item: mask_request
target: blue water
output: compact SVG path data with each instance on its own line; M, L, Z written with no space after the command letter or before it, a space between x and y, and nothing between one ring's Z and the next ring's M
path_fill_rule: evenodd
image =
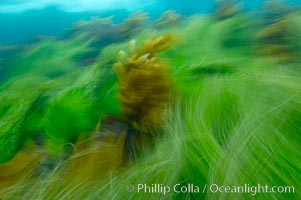
M67 27L68 27L75 22L82 19L88 19L92 16L99 16L104 17L114 15L114 20L118 22L127 17L132 12L136 10L142 10L148 13L151 18L156 18L166 10L173 9L179 13L187 16L196 13L209 13L214 9L215 5L214 0L186 0L188 1L178 0L169 1L167 0L156 1L138 0L128 0L128 7L126 1L119 1L123 3L116 3L116 0L102 0L104 6L101 10L94 9L93 5L82 4L86 6L70 7L77 4L67 3L72 1L62 0L52 1L53 3L49 4L47 0L0 0L0 23L1 27L0 36L0 44L20 44L29 42L34 40L35 36L41 35L58 36L63 34ZM250 10L259 9L264 1L262 0L243 0L244 10ZM301 3L301 0L291 0L290 3ZM86 2L83 0L77 0L76 2Z

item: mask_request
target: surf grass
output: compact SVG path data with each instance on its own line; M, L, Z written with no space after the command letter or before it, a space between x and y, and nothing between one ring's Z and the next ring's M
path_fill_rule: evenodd
M174 82L170 103L166 108L162 135L158 136L153 149L145 149L135 161L121 167L115 171L98 172L105 174L103 178L94 181L89 180L89 169L84 170L79 174L72 174L83 178L71 180L67 183L63 182L64 172L64 167L68 161L63 162L54 170L45 176L35 177L31 174L9 189L1 198L6 199L255 199L299 199L301 194L298 190L301 185L300 137L301 127L301 84L299 64L280 65L270 59L253 55L238 52L242 47L232 47L231 51L227 51L223 45L222 39L223 27L232 23L231 19L220 23L215 23L204 19L203 23L196 24L199 19L191 19L190 23L181 31L177 33L184 38L179 44L161 55L172 67ZM254 195L250 193L213 193L208 189L211 184L235 186L243 186L247 184L251 186L263 185L274 186L294 186L294 193L258 193ZM177 182L182 185L193 184L200 187L200 193L179 193L171 192L165 195L161 193L138 193L137 189L132 192L127 192L128 185L147 184L161 184L173 187ZM118 49L114 45L107 48L112 52ZM112 59L108 51L102 55ZM247 44L243 48L250 48ZM206 184L207 188L203 191Z

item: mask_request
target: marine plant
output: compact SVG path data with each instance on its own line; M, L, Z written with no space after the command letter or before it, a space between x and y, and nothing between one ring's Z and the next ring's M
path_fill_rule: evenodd
M41 176L34 170L28 170L10 186L1 188L0 191L2 199L188 199L300 199L301 162L300 162L301 102L300 64L288 65L277 62L277 58L253 55L245 44L231 46L225 45L225 32L229 32L244 20L238 16L222 21L213 20L211 16L195 16L188 19L174 30L178 39L170 49L169 35L152 39L140 47L131 41L129 53L119 50L128 48L129 41L111 44L105 47L92 65L76 70L75 74L64 73L53 80L36 73L27 72L7 85L1 87L1 130L10 130L12 134L1 134L1 153L14 146L15 139L19 137L27 114L32 113L29 119L42 119L43 123L33 120L27 126L27 131L34 127L48 127L46 145L54 155L58 153L62 145L71 146L64 140L63 133L67 132L66 139L77 140L73 146L74 153L70 156L60 160L54 168ZM149 131L141 137L146 140L148 135L156 135L151 148L146 148L137 155L133 150L131 162L123 162L122 155L128 148L125 135L135 135L138 131L133 128ZM134 105L140 107L141 98L128 82L132 80L141 84L137 86L142 88L156 103L146 101L149 109L158 104L161 117L159 121L160 129L143 129L159 119L153 120L153 114L142 108L139 114L135 113ZM156 71L162 75L155 74L165 87L168 94L173 93L167 99L165 94L159 98L155 97L146 85L150 79L147 75ZM215 184L221 186L236 186L247 187L250 191L225 193L210 191L210 186ZM167 193L137 190L138 184L145 184L150 187L156 183L171 187L171 191ZM253 190L257 185L270 186L290 187L290 192L260 192ZM143 31L133 37L138 45L149 36L150 32ZM193 184L193 190L182 192L172 191L175 184L179 184L185 189ZM253 41L249 30L238 34L247 34L240 37ZM149 65L163 67L157 71L147 70ZM37 85L42 88L29 93L24 91ZM45 105L41 102L47 102L46 106L33 112L34 105ZM119 125L122 118L133 127ZM117 77L111 68L116 60L118 54L116 69ZM121 92L128 92L137 98L128 98ZM1 173L5 165L0 169L0 181L7 179ZM157 36L165 33L168 29L156 32ZM87 128L86 134L79 132ZM160 107L167 101L166 107ZM140 75L147 78L141 80ZM117 120L111 118L116 115ZM103 141L99 135L104 136ZM169 77L173 80L163 78Z
M141 49L137 49L135 40L130 41L130 56L127 56L124 51L120 51L118 57L118 62L114 66L115 71L117 72L119 93L119 99L126 120L133 124L143 124L149 126L154 126L160 119L162 107L167 100L169 96L170 80L168 72L169 71L167 65L162 62L156 56L157 53L166 49L173 43L173 36L169 34L166 34L154 39L145 41Z
M164 12L159 18L154 21L154 27L158 29L174 27L178 25L180 25L179 24L181 20L182 16L176 13L176 11L172 10L168 10Z
M121 39L128 39L142 31L145 24L148 18L148 15L144 12L136 12L131 14L130 14L127 19L124 20L118 27L116 31L116 33L120 38Z
M91 19L86 21L85 20L74 23L67 31L67 32L63 38L65 40L80 40L84 43L85 41L89 41L90 51L84 52L77 57L84 60L87 65L94 63L97 58L100 50L110 44L118 42L122 42L128 39L142 31L144 24L148 18L147 14L142 12L132 13L125 19L119 23L115 23L113 20L114 16L107 17L103 18L97 17L91 17Z
M214 17L218 20L224 20L232 17L236 15L240 12L241 8L241 5L236 2L236 0L217 0L216 3L217 4L216 7L214 14Z
M289 62L293 61L297 58L293 49L293 43L290 42L291 37L293 36L292 29L294 29L293 25L293 20L295 11L294 8L286 5L281 1L275 1L271 0L266 2L263 12L262 27L256 35L256 37L258 40L258 51L262 54L269 56L272 56L280 62Z

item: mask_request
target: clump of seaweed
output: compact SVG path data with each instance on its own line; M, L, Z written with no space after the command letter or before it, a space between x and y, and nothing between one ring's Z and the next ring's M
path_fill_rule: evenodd
M74 153L70 158L67 163L68 169L64 175L65 183L69 185L70 183L79 182L83 180L92 180L96 181L107 176L110 172L114 172L122 163L124 159L123 158L125 141L126 135L127 125L121 122L117 118L110 116L102 118L96 128L92 133L84 134L80 137L75 145L75 149ZM79 174L75 179L74 174Z
M119 98L125 118L133 125L141 124L145 124L149 126L152 126L159 123L161 118L162 110L164 104L167 100L169 95L170 83L168 72L168 66L158 59L156 55L157 53L170 47L174 40L173 36L170 34L166 34L151 40L146 40L141 49L137 50L135 41L133 40L129 43L130 53L129 57L124 51L120 51L118 55L118 62L114 66L118 78Z
M122 41L128 39L134 35L137 34L143 30L143 24L147 21L148 17L148 16L146 13L142 12L137 12L132 14L120 24L118 26L117 25L115 30L116 38L119 38L119 41Z
M67 34L69 35L73 35L73 36L81 33L82 32L96 33L100 34L103 29L112 27L113 23L112 21L113 17L113 16L108 17L104 18L101 18L97 16L93 16L95 17L91 17L91 18L89 21L83 20L77 22L66 31L68 31Z
M23 149L23 150L17 153L12 160L0 165L0 196L1 194L3 189L8 188L15 184L19 181L21 177L31 173L34 171L35 162L37 164L44 154L44 152L39 149L37 152L37 146L31 142L28 142Z
M108 17L104 18L101 18L97 16L92 17L89 21L80 21L74 24L68 31L67 37L71 37L72 38L77 37L83 35L85 38L93 40L93 46L98 48L114 42L119 42L125 39L127 39L134 34L135 34L142 30L141 28L144 23L148 17L144 12L140 12L132 14L120 24L115 24L113 21L113 16Z
M240 3L239 5L238 3L237 5L236 0L217 0L217 5L216 9L214 13L214 17L218 20L222 20L227 19L233 17L239 13L241 9Z
M111 43L118 39L115 32L116 24L113 23L113 16L108 17L104 18L101 18L97 16L94 16L88 21L83 20L76 23L68 29L68 31L66 35L66 38L70 38L71 39L83 37L85 41L86 40L90 40L91 42L91 46L97 49L106 45L107 44ZM96 58L98 50L95 50L95 55L94 55Z
M256 38L262 45L262 47L258 47L259 53L264 55L271 56L279 62L289 62L294 60L295 56L293 50L293 45L289 42L290 38L290 30L292 27L292 20L291 16L293 12L292 8L288 6L283 5L282 1L268 1L264 7L264 11L262 22L263 28L256 34Z
M89 21L80 21L74 24L68 31L65 37L70 40L79 39L85 41L90 41L90 46L93 50L81 55L85 62L84 63L92 64L96 59L99 53L99 50L112 43L121 42L130 38L134 35L138 33L143 30L142 27L148 17L145 13L141 12L137 13L133 13L126 19L122 22L117 24L113 22L113 16L102 18L96 16L92 17Z
M76 25L80 27L85 27L90 29L97 28L102 28L111 27L113 23L113 16L106 17L102 18L97 16L93 16L93 18L92 16L89 22L85 21L80 21L74 25L76 26Z
M154 26L155 28L160 29L166 28L173 27L179 24L181 20L181 15L177 14L176 11L172 10L167 10L154 22Z

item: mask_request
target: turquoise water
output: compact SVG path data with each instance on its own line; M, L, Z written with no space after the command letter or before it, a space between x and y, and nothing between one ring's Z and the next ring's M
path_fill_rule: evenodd
M104 17L114 15L114 20L117 22L127 17L129 13L136 11L144 11L148 13L151 18L156 18L166 10L171 9L175 10L179 13L185 15L190 15L198 13L209 13L213 11L216 5L213 0L196 0L180 1L182 0L169 1L165 0L161 1L140 1L136 0L128 1L120 1L123 3L120 5L114 1L101 1L94 6L93 1L89 3L78 3L67 3L63 0L43 3L43 1L36 0L26 1L2 1L0 3L0 22L1 26L0 37L0 44L9 44L26 43L33 40L36 35L48 35L55 36L62 35L67 27L68 27L75 22L82 19L88 19L92 16L99 16ZM264 1L260 0L251 1L246 0L240 1L244 6L244 10L256 10L260 9ZM291 4L298 4L298 0L286 1ZM105 8L101 6L105 4ZM100 10L96 10L99 6ZM82 4L87 6L83 7Z

